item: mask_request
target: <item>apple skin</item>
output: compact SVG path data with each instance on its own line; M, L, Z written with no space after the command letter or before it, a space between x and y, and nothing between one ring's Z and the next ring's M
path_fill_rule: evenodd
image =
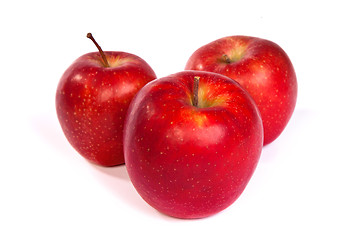
M263 129L260 114L254 102L247 92L234 80L219 74L197 71L183 71L151 82L142 88L134 98L127 113L124 130L124 144L125 164L130 178L136 190L147 203L164 214L183 219L202 218L215 214L231 205L242 193L253 173L260 157L263 144ZM194 76L200 77L199 84L199 107L193 105Z
M276 44L268 40L246 36L229 36L214 41L201 47L193 53L186 64L185 70L197 70L215 72L229 77L235 80L248 91L256 103L261 114L264 128L264 145L271 143L282 133L289 121L295 108L297 96L297 81L293 65L284 50Z
M56 105L57 115L65 136L73 147L85 158L91 162L103 166L114 166L124 163L123 148L123 126L126 113L129 105L134 95L148 82L155 79L156 75L150 66L142 59L135 55L124 52L104 52L111 67L105 67L99 52L92 52L79 57L65 72L62 76L58 85L56 93Z

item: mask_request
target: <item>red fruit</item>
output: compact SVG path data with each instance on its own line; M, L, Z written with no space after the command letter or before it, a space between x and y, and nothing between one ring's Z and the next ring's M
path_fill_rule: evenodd
M264 129L264 145L274 141L282 132L290 119L295 107L297 96L297 82L295 72L292 64L286 53L276 44L270 41L254 37L240 36L231 36L216 40L196 50L189 59L186 65L185 69L190 70L195 70L208 71L222 74L235 80L248 91L256 103L260 111L262 117Z
M86 54L78 58L65 72L61 78L56 93L56 106L58 118L65 135L72 146L85 158L94 163L104 166L112 166L124 163L122 135L123 137L123 126L126 112L133 96L147 83L157 77L149 65L141 58L132 54L123 52L103 52L94 40L100 51ZM87 37L92 38L91 34Z
M131 180L137 191L146 202L159 211L168 215L180 218L200 218L212 215L224 209L233 203L243 191L254 171L261 153L263 142L263 129L261 119L255 103L244 89L232 79L219 74L196 71L185 71L153 81L140 90L133 100L129 108L124 129L124 150L126 167Z

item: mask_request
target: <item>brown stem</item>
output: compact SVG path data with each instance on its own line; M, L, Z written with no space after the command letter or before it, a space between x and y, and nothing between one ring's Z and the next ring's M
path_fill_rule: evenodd
M229 55L223 54L222 57L222 61L228 64L232 63L231 62L231 59L227 56Z
M99 45L95 40L91 33L87 33L87 38L91 39L95 45L97 47L100 54L103 60L105 67L110 67L110 66L105 55L103 51Z
M193 99L193 105L196 107L198 107L198 96L199 82L200 78L199 76L195 76L194 78L194 82L193 93L194 94Z

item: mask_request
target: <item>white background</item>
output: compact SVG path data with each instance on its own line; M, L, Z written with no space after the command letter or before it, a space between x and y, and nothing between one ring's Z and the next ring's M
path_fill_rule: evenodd
M360 185L359 122L360 41L359 32L360 16L357 1L225 1L186 1L74 1L34 1L1 1L0 6L0 67L1 71L0 98L0 239L223 239L360 239ZM162 215L144 202L133 188L124 166L104 168L90 164L75 152L65 138L57 120L54 101L57 84L63 72L78 56L97 49L85 35L91 31L104 50L124 51L139 55L151 65L159 78L183 70L188 57L199 47L218 38L230 35L248 35L269 39L279 44L289 55L297 73L299 89L297 106L289 125L279 138L264 149L257 169L245 191L235 203L219 214L200 220L180 220Z

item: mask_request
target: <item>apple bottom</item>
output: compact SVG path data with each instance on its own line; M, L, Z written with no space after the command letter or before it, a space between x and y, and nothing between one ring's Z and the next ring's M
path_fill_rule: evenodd
M193 172L184 174L180 173L176 176L166 177L167 173L157 174L169 182L163 186L153 186L151 181L157 181L153 178L149 183L145 177L141 184L137 184L136 188L138 192L145 201L159 211L167 215L172 216L177 218L188 219L204 218L215 214L225 209L238 199L245 188L255 168L246 169L246 173L238 173L234 175L243 175L243 178L235 178L232 176L218 175L214 172L221 172L214 166L198 166L204 170L197 173ZM135 178L140 178L145 176L137 176L137 173L129 173ZM229 166L225 171L234 173ZM179 184L176 182L185 182L185 184ZM127 168L131 172L132 166ZM156 182L156 184L161 185L161 182ZM175 169L178 166L174 164L173 165Z
M107 167L111 167L120 165L124 164L123 148L123 144L117 140L113 140L105 143L96 151L93 150L96 154L90 153L88 155L84 155L88 153L83 152L81 153L85 159L87 159L92 163L101 166Z
M133 136L129 138L131 146L126 145L125 158L128 172L133 183L138 192L146 202L161 212L174 217L187 219L194 218L201 218L210 216L228 207L238 198L245 188L255 169L262 147L262 134L257 134L254 128L241 129L237 122L231 120L224 116L211 120L217 113L209 110L205 115L209 122L209 126L196 129L196 123L182 119L180 126L170 127L176 123L177 116L173 118L173 124L164 122L151 124L147 123L140 126ZM142 145L142 141L152 143ZM153 129L147 133L146 129ZM248 136L245 140L242 136ZM178 115L182 115L180 110Z
M118 109L123 109L127 110L128 106L124 104L118 103L114 107L109 104L105 103L98 106L100 110L94 111L84 108L81 113L84 113L84 117L82 114L68 114L74 111L73 109L68 107L68 104L59 105L57 108L58 116L63 131L67 139L72 146L79 154L90 162L100 166L109 167L124 164L123 147L122 137L123 133L122 127L124 123L121 113ZM64 100L59 97L60 101L64 102ZM104 119L108 119L105 122Z

